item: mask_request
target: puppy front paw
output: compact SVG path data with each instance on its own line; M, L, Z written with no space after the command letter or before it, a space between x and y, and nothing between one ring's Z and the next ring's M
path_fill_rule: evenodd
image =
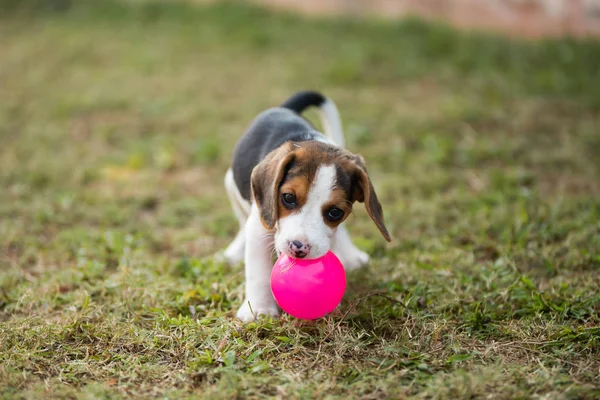
M221 253L221 258L231 266L237 266L242 263L244 258L243 249L243 247L241 251L239 249L231 248L227 248L226 250Z
M278 317L280 312L278 307L274 304L253 305L246 299L237 312L236 317L245 323L248 323L254 321L261 315L271 316L274 317Z
M357 249L352 249L354 250L345 254L341 255L340 260L344 266L345 270L348 272L362 267L368 264L370 260L370 256L368 254Z

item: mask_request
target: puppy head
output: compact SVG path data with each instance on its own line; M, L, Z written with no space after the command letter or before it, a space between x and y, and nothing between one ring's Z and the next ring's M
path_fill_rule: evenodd
M386 240L391 240L384 223L383 212L365 166L363 158L347 151L326 143L309 141L297 143L287 142L269 154L252 172L251 183L254 200L259 209L262 223L269 230L275 229L275 247L279 254L284 252L295 258L318 258L330 251L333 236L337 228L351 212L354 201L364 202L368 213Z

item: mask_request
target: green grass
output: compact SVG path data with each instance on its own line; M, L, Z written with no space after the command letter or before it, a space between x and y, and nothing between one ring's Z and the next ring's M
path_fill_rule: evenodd
M600 45L592 40L520 42L484 35L473 35L415 21L309 20L238 4L222 3L205 7L190 3L0 0L0 393L2 398L264 398L511 398L591 399L600 397ZM221 186L234 143L254 115L304 88L317 88L336 100L343 117L350 150L365 155L395 241L387 246L360 207L349 223L358 245L372 255L372 265L350 276L348 294L338 311L321 321L303 322L287 318L244 325L232 318L242 299L243 269L218 264L209 257L233 239L237 226Z

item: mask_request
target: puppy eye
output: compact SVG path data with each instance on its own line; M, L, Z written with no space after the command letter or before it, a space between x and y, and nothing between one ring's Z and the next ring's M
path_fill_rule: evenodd
M295 207L296 205L296 198L294 194L287 193L283 193L285 194L282 194L282 200L283 204L286 208L291 209Z
M344 211L339 208L335 207L332 207L332 208L328 210L326 214L326 218L330 221L334 222L340 220L344 215Z

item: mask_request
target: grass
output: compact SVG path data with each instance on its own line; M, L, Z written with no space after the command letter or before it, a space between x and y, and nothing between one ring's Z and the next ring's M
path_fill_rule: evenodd
M193 3L132 1L1 0L0 7L0 239L0 387L1 398L406 398L540 398L591 399L600 397L600 68L600 43L590 40L519 42L481 34L458 33L446 27L417 21L309 20L235 3L201 6ZM394 241L387 246L361 208L349 222L357 244L372 255L372 266L349 276L349 291L339 310L325 319L307 323L284 317L243 326L232 317L242 298L243 269L219 264L209 256L232 240L237 228L221 185L234 143L255 114L303 88L317 88L336 100L343 116L350 149L366 156Z

